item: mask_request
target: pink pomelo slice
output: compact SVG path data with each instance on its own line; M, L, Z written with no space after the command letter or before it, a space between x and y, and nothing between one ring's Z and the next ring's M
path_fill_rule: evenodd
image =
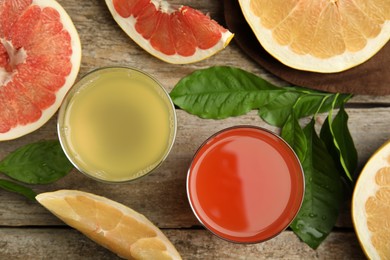
M79 70L81 58L81 47L78 34L70 18L62 7L56 2L52 0L0 0L0 141L14 139L29 133L39 128L52 117L60 105L66 93L75 81Z
M213 55L226 47L232 38L233 34L206 15L197 10L191 8L187 6L183 6L176 8L170 5L167 1L161 0L106 0L106 3L113 17L123 30L140 46L145 50L156 57L169 63L180 64L190 63L200 61Z

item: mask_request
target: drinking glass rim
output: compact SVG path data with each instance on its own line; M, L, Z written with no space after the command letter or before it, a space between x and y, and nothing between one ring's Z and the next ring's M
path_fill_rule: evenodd
M254 244L264 242L269 240L275 237L280 234L288 228L294 220L298 214L301 208L304 199L305 189L305 178L303 169L300 161L297 155L290 145L281 137L272 131L262 127L250 125L237 125L222 129L213 134L204 141L198 148L194 154L187 172L186 182L186 186L187 196L191 209L193 213L200 223L210 232L219 238L223 240L237 244ZM191 197L189 185L190 185L190 180L191 170L194 164L195 159L200 152L201 149L210 141L217 136L221 134L235 129L254 129L262 131L270 134L275 137L279 140L286 145L287 149L291 152L298 163L300 171L300 176L302 180L302 195L300 199L299 205L296 211L284 228L272 235L264 239L260 239L255 241L240 241L231 239L224 237L210 229L204 222L195 209L195 207L192 202Z
M59 140L61 146L64 153L68 159L77 170L86 176L100 182L112 184L125 183L131 182L139 179L150 174L151 173L161 166L162 163L166 160L172 149L176 139L177 129L177 116L174 104L169 94L162 84L155 77L144 71L130 66L105 66L93 69L86 73L78 80L72 86L67 92L61 104L58 112L57 121L57 133ZM155 82L165 95L169 104L169 109L171 115L172 112L173 122L173 127L171 135L169 144L166 151L159 161L157 165L156 165L145 173L135 178L127 180L115 181L111 181L103 179L100 179L87 173L72 157L70 154L71 153L67 148L67 142L65 137L62 137L61 130L64 122L68 104L72 99L79 88L86 84L81 84L83 80L89 76L98 72L111 69L124 69L130 71L135 71L140 73L144 75Z

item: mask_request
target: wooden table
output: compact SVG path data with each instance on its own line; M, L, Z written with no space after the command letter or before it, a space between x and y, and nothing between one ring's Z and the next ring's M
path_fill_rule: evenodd
M279 133L279 129L270 126L261 121L254 111L245 116L218 121L201 119L178 110L178 133L174 147L165 163L151 175L128 184L103 184L90 179L74 170L66 177L51 185L31 186L37 193L62 189L76 189L95 193L118 201L142 213L162 229L165 234L171 239L184 259L275 259L279 258L294 259L357 259L364 258L352 226L348 202L344 206L338 224L326 240L317 250L313 250L303 243L289 230L267 242L253 245L242 245L226 242L212 235L201 226L192 213L187 200L185 183L187 168L196 149L205 139L218 130L240 124L248 124L262 126ZM83 48L82 62L79 76L97 67L117 65L131 66L144 70L159 79L167 89L171 90L178 80L197 69L204 68L215 65L229 65L242 68L261 76L279 85L287 84L269 74L248 58L233 42L222 52L202 62L188 65L173 65L167 64L149 55L128 38L112 19L104 1L93 0L89 1L61 0L59 1L68 12L79 32ZM91 241L78 232L68 227L38 204L26 200L20 196L0 190L0 259L117 259L115 255ZM350 116L349 126L359 154L359 165L360 169L374 151L390 137L390 96L379 97L355 96L348 104L347 112ZM24 144L43 139L57 139L55 116L47 124L35 132L19 139L0 143L0 159ZM223 24L223 7L220 1L172 0L173 4L186 4L209 14ZM320 116L317 122L322 122L325 118Z

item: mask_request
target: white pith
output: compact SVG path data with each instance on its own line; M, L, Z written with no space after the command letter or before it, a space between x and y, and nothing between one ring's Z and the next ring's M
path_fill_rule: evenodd
M68 197L72 197L74 198L80 196L89 198L95 201L101 202L114 208L122 212L122 214L130 216L137 220L138 222L146 224L147 226L155 231L157 235L157 237L164 241L165 246L166 244L168 254L172 257L172 260L177 260L181 259L176 249L158 227L157 227L143 215L124 205L110 199L90 193L85 192L76 190L57 190L59 191L42 193L36 196L36 200L54 214L60 218L66 214L66 212L54 212L47 203L47 201L54 200L63 200ZM73 220L79 221L81 217L74 212L70 214L76 219Z
M13 68L17 66L17 65L25 62L27 56L26 52L23 47L18 50L15 49L11 42L6 40L2 38L0 38L0 44L2 44L5 48L10 59L9 64ZM3 68L0 68L0 86L6 85L7 83L11 81L15 73L17 73L16 71L8 72Z
M159 9L165 13L171 13L175 11L168 2L160 0L151 0L151 1L155 6L157 10Z
M347 51L340 55L325 59L318 58L308 54L304 55L297 54L291 50L289 46L282 46L276 41L272 35L272 31L261 26L261 19L252 12L250 5L251 0L239 0L240 6L246 20L262 46L265 50L282 63L290 67L297 69L315 72L330 73L343 71L358 65L366 61L379 51L390 39L390 21L388 20L382 25L382 29L379 35L375 38L367 39L367 44L363 49L357 52L353 52Z
M56 112L61 104L64 97L68 90L70 89L77 77L81 61L81 45L79 37L76 29L71 19L63 8L60 4L53 0L33 0L32 5L37 5L43 9L45 7L51 7L58 11L60 15L60 19L63 25L64 29L68 31L71 37L72 54L71 57L72 68L70 74L66 78L65 84L56 92L56 99L55 103L48 108L42 111L41 117L35 122L25 125L19 125L9 131L5 133L0 133L0 141L9 140L17 138L32 132L36 130L46 123ZM0 74L2 74L1 68L0 70Z
M389 157L390 159L390 140L387 143L376 151L368 161L364 167L355 186L355 187L352 199L352 218L357 235L362 246L365 252L370 259L380 259L378 252L372 244L371 239L371 233L368 228L367 223L367 219L365 207L365 203L370 196L374 196L379 187L375 181L375 176L379 169L390 166Z
M172 55L167 55L153 48L148 40L142 37L135 29L136 19L132 16L124 18L118 14L113 5L113 0L106 0L106 3L114 19L130 38L132 39L140 46L145 50L154 56L166 62L176 64L184 64L196 62L202 60L211 56L223 49L228 45L233 36L233 34L227 30L228 31L223 32L220 41L216 45L211 48L205 50L197 48L195 53L192 55L187 57L176 54ZM163 12L170 13L175 10L170 6L168 2L159 0L152 0L151 2L157 7L159 7Z

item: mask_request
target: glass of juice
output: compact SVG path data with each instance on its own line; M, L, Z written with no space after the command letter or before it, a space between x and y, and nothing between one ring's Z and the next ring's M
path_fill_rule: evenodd
M134 68L118 67L108 67L95 70L86 75L68 92L60 109L58 119L58 133L61 144L68 158L79 171L95 179L108 182L124 182L136 179L154 170L164 161L173 145L176 133L176 116L174 106L168 94L160 83L148 74Z
M206 228L219 237L228 241L239 243L255 243L267 240L275 236L287 228L296 216L302 204L304 193L304 177L301 165L294 152L286 142L275 134L265 129L251 126L236 126L216 133L203 143L194 156L187 175L187 193L191 207L196 217Z

